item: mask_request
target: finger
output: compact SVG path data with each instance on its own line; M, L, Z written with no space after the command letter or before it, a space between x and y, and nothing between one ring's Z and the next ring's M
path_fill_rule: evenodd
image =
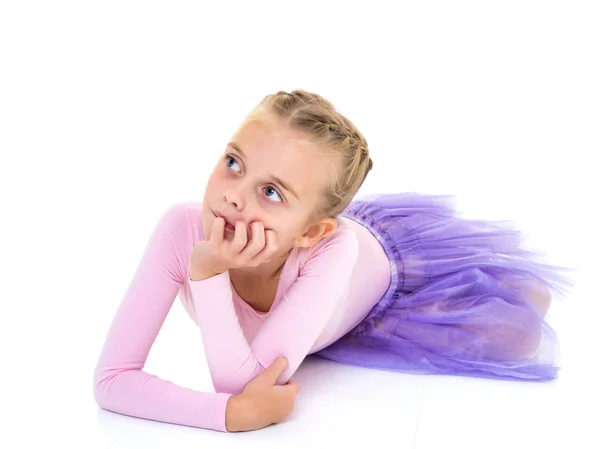
M234 238L231 243L229 247L230 252L230 256L234 257L237 256L246 245L247 243L247 231L245 223L242 221L235 221L235 231Z
M222 217L218 217L213 221L213 225L211 231L210 237L209 239L211 244L218 247L223 243L224 237L225 221Z
M251 237L249 243L240 255L248 263L253 263L256 255L259 254L265 245L265 240L264 225L260 222L253 222L251 225ZM257 266L260 262L258 260Z
M277 357L271 365L266 368L260 376L264 382L271 386L275 385L278 378L281 374L286 368L288 363L284 357Z
M284 385L287 387L289 387L296 395L299 391L299 386L296 382L291 379Z
M265 236L265 244L261 252L256 255L255 257L257 261L260 261L260 263L267 262L276 252L278 248L277 246L275 234L273 230L268 230L264 232Z

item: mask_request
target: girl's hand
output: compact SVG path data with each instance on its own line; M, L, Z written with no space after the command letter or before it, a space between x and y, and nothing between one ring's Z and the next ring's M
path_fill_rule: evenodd
M285 385L281 386L276 384L278 378L287 366L287 359L279 357L258 376L247 384L242 392L238 395L231 396L227 404L226 413L226 428L228 432L246 431L260 429L283 421L292 413L299 386L291 378Z
M226 242L224 238L225 226L225 220L218 216L213 224L209 240L200 242L193 247L189 258L191 280L201 280L224 272L232 268L247 266L255 267L267 261L277 251L274 232L270 230L265 231L262 222L252 222L251 227L251 240L248 241L246 225L242 221L235 222L235 231L233 240Z

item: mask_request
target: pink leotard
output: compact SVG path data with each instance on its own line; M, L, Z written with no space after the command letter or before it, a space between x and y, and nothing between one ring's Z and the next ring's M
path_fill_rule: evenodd
M119 413L152 420L225 431L225 413L227 401L231 395L240 393L245 385L259 374L280 355L288 359L288 367L278 380L280 385L288 381L306 356L327 346L345 334L361 321L383 295L390 284L390 263L380 244L367 229L351 220L341 217L337 230L310 248L294 248L283 267L274 302L269 312L257 312L237 294L231 283L227 272L201 281L190 281L189 255L195 243L206 239L202 229L201 202L175 203L158 220L138 267L111 325L94 373L94 395L99 407ZM144 371L144 365L152 345L177 295L192 320L199 326L210 372L216 392L201 392L179 386Z

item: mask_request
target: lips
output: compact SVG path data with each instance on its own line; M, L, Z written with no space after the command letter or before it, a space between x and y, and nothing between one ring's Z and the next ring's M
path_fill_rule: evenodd
M221 214L217 213L213 211L213 214L217 217L223 218L225 221L225 230L229 232L233 232L235 231L235 227L231 220L230 220Z

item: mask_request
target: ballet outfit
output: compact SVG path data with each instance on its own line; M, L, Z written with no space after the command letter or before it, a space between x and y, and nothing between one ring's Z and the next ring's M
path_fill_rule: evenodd
M567 293L572 285L569 269L545 264L537 253L525 249L521 232L508 223L460 218L449 195L400 193L371 195L354 201L338 218L338 228L309 248L293 247L281 270L274 301L268 312L257 311L242 299L233 286L227 272L197 282L190 278L189 255L194 245L205 239L200 202L175 203L158 220L137 269L112 322L94 372L94 397L101 408L132 416L226 432L225 413L227 401L280 356L287 358L289 364L278 380L279 385L289 380L307 355L312 354L349 365L417 374L443 374L538 382L553 380L558 376L558 341L554 330L546 323L537 299ZM198 326L215 392L201 392L180 386L144 371L147 355L177 295L188 315Z

